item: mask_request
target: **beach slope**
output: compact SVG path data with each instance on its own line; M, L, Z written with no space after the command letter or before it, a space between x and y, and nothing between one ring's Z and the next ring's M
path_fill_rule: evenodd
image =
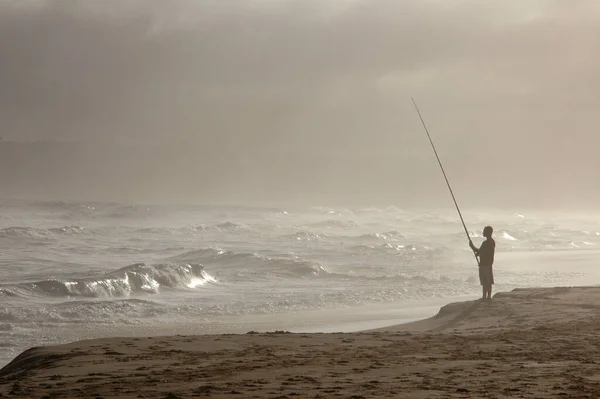
M37 398L236 398L330 398L478 398L482 397L600 398L600 287L522 289L498 294L490 301L476 301L448 304L435 317L422 321L359 333L329 334L250 333L241 335L219 335L97 339L53 347L33 348L24 352L0 371L0 397Z

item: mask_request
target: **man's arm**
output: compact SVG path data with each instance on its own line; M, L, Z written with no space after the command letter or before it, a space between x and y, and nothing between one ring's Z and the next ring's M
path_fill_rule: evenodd
M471 240L469 240L469 245L475 254L475 255L479 256L483 249L484 251L485 241L482 244L480 248L475 247L475 246Z

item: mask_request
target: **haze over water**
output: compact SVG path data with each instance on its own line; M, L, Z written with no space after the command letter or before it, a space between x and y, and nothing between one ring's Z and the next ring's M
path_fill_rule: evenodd
M144 203L159 202L293 203L308 205L448 206L448 199L436 164L409 97L417 99L462 206L557 208L594 207L598 197L597 116L600 60L596 50L600 36L600 8L595 0L574 1L352 1L348 0L304 1L124 1L33 0L0 2L0 116L4 141L60 140L79 143L76 149L65 150L52 157L37 153L35 159L19 157L15 168L2 157L1 179L3 195Z

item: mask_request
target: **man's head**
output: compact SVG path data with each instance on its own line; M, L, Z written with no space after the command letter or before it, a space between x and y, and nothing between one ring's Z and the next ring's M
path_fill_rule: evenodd
M486 226L483 230L483 236L487 238L491 238L493 232L493 228L490 226Z

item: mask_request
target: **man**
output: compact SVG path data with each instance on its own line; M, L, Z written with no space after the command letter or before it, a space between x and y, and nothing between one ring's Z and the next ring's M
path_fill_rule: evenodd
M491 226L486 226L483 231L483 235L486 239L482 244L479 249L474 246L473 242L469 239L469 245L479 259L479 274L480 284L482 285L483 293L482 299L491 299L492 289L492 284L494 284L493 270L492 267L494 260L495 247L496 245L492 237L493 229Z

